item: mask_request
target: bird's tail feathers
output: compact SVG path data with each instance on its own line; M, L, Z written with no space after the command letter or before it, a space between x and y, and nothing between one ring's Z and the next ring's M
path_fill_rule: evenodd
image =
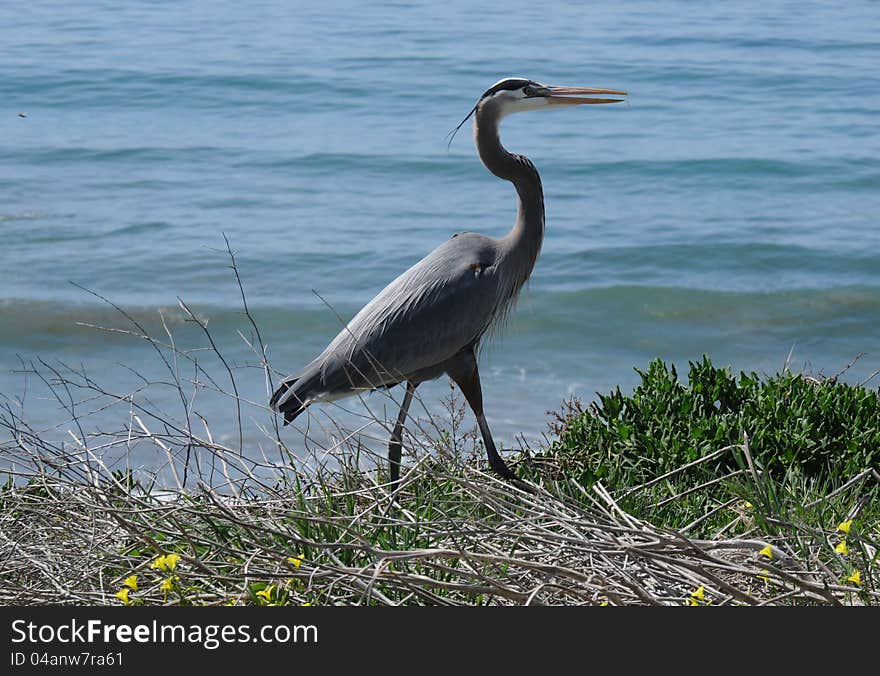
M283 381L273 394L269 402L271 407L284 415L284 425L288 425L305 409L307 405L297 397L293 389L299 378L292 378Z
M280 401L291 388L297 382L298 378L293 378L284 380L281 382L271 397L269 402L270 408L276 409Z

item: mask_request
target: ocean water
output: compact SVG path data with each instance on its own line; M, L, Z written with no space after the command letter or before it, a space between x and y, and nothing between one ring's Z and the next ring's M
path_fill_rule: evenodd
M466 128L447 149L446 136L493 81L512 74L550 83L626 89L629 103L512 116L501 129L506 148L529 155L543 176L548 224L541 258L506 330L480 355L488 419L503 445L541 438L564 398L635 386L638 368L659 356L683 368L703 353L737 370L776 372L785 364L831 375L865 353L842 377L859 383L880 367L880 10L874 2L620 2L375 3L201 2L84 2L36 2L0 5L0 395L38 428L65 435L68 414L40 380L20 372L38 359L83 370L113 392L126 392L164 369L150 345L134 336L82 326L128 327L123 317L81 285L113 301L156 336L165 337L162 316L181 350L202 349L206 340L177 304L180 297L205 322L236 375L249 428L267 423L265 381L240 333L251 336L222 235L236 251L239 272L273 367L280 373L296 370L322 349L347 319L395 276L458 230L503 236L515 216L515 192L481 167ZM203 395L194 405L221 437L235 435L228 398ZM422 387L422 415L439 414L450 386L444 379ZM322 413L355 416L364 404L349 400ZM389 418L395 415L392 402L375 395L364 400ZM155 404L173 408L177 391L151 393ZM220 382L226 371L209 353L200 353ZM79 411L89 409L86 393L72 392ZM299 431L284 431L293 448Z

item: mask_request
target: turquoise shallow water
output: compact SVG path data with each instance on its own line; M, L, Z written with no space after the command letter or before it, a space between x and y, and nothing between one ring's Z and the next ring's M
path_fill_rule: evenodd
M530 156L543 175L548 227L542 257L506 331L482 356L487 409L495 433L510 446L516 436L538 437L563 398L636 383L634 369L657 355L681 365L705 352L736 369L776 371L794 346L793 365L831 374L866 352L845 377L858 382L880 367L880 40L880 11L874 3L745 2L730 6L680 2L626 2L599 9L578 3L451 3L441 3L253 3L31 3L0 6L0 359L0 394L25 398L27 413L39 428L64 418L36 381L18 375L19 357L79 364L119 390L130 387L131 367L147 371L156 366L142 341L85 328L76 323L120 326L120 318L70 281L107 296L158 332L161 309L185 348L202 344L177 307L179 296L208 321L250 400L262 401L265 385L237 331L244 327L238 292L221 249L225 232L237 254L244 285L276 369L292 371L315 355L339 328L334 313L348 318L391 279L457 230L502 236L514 218L514 192L479 165L468 133L461 132L448 150L444 139L482 91L500 77L517 74L546 82L628 89L626 105L517 116L504 122L505 146ZM435 412L448 385L424 387L425 406ZM204 399L202 415L223 421L226 402Z

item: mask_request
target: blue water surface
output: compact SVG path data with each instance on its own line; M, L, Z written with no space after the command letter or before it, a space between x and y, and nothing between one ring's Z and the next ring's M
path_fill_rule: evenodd
M880 10L874 2L517 2L106 2L4 2L0 11L0 391L36 425L64 433L65 412L39 380L19 373L38 359L83 368L116 393L138 386L135 371L160 374L164 368L149 344L136 336L97 330L81 324L132 329L126 319L76 283L115 302L147 329L165 338L162 317L181 350L205 346L204 336L177 303L180 298L209 326L251 407L248 424L266 424L266 381L243 337L251 336L222 235L233 247L250 306L277 372L294 371L317 354L347 319L395 276L458 230L502 236L514 220L515 192L481 167L466 127L447 149L446 136L493 81L512 74L550 83L626 89L629 103L514 116L502 127L505 146L530 156L543 176L548 224L543 252L508 327L481 355L487 414L496 434L509 448L519 436L539 440L563 399L637 384L636 368L659 356L684 368L703 353L738 370L776 372L791 354L792 367L832 375L865 352L843 378L859 383L880 367ZM204 396L197 405L220 437L231 435L227 399ZM444 380L422 388L423 414L444 415L440 400L450 392ZM393 401L371 400L380 414L394 418Z

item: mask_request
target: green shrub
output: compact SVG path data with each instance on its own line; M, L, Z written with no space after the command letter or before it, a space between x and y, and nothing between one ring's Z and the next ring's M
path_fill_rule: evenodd
M851 476L868 467L880 467L880 397L878 391L838 382L834 379L818 380L787 371L768 377L742 373L737 379L728 368L716 368L705 355L700 362L691 362L687 383L681 382L675 368L655 359L641 375L641 383L629 397L618 389L600 398L589 410L568 416L551 451L562 461L567 475L589 485L597 479L634 485L684 465L722 447L742 443L747 432L752 455L760 468L777 477L791 470L820 481ZM737 467L737 454L723 454L715 461L701 465L702 472L710 476Z

